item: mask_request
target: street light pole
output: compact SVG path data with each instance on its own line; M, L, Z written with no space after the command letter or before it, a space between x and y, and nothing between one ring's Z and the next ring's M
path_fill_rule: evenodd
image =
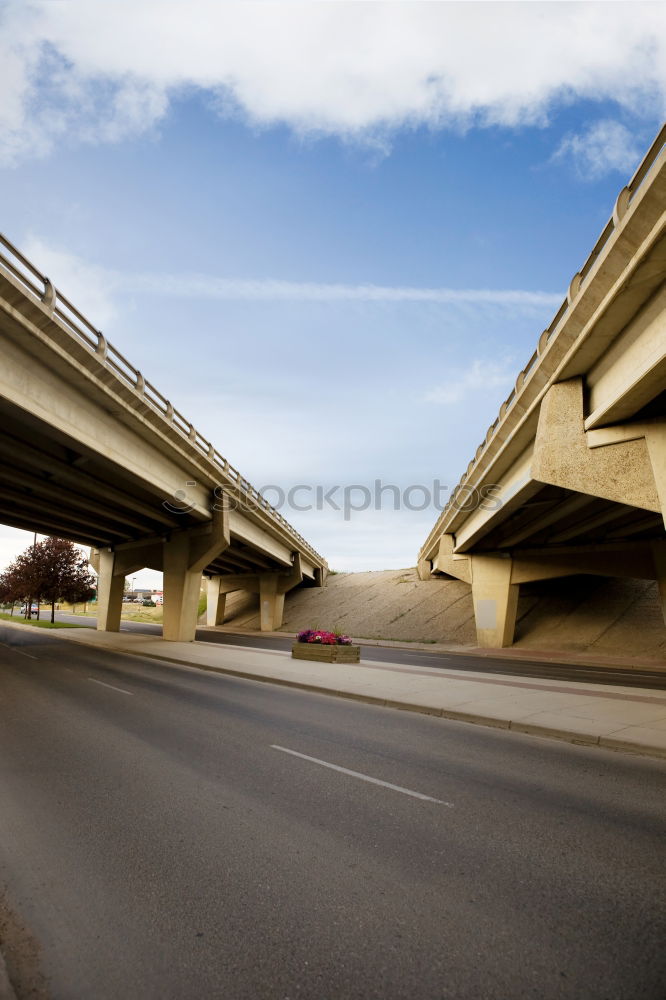
M33 566L35 561L37 538L37 533L35 530L33 538ZM32 602L33 598L31 596L29 600L28 614L28 618L32 620ZM39 595L37 595L37 612L36 617L39 621Z

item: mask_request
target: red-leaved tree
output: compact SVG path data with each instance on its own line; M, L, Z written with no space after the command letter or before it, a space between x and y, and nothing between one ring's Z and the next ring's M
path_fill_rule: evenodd
M23 600L27 606L26 617L30 616L31 601L51 603L51 622L54 622L55 603L59 601L75 602L88 600L95 592L95 577L90 571L87 558L70 540L50 537L26 550L7 569L0 579L0 597L6 601Z

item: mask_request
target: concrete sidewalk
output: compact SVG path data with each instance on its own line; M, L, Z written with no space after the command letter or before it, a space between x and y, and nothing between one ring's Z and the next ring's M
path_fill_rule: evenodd
M268 682L451 719L574 742L666 758L666 693L658 690L569 682L456 670L454 656L449 670L374 661L353 665L331 665L292 659L289 652L201 642L183 643L169 642L143 634L98 632L91 629L74 628L48 631L54 641L75 642L97 648L142 656L259 681ZM25 630L26 625L9 626Z
M513 646L505 648L486 648L455 643L435 642L431 643L352 637L354 643L368 646L430 653L437 656L444 655L452 658L462 656L490 660L522 660L530 662L560 663L565 666L601 666L609 669L666 671L666 658L619 655L614 656L605 652L597 653L575 649L544 649ZM280 630L264 631L243 628L242 636L271 637L295 641L297 633ZM240 631L230 626L208 626L200 623L197 630L237 636Z

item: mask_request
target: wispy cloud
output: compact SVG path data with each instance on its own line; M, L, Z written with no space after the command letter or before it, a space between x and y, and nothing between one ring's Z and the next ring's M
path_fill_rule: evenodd
M517 290L461 289L438 287L385 286L370 284L355 284L296 282L271 279L252 279L222 278L210 275L176 275L146 274L116 276L125 289L176 297L225 300L322 302L346 302L474 304L532 308L559 306L563 293Z
M599 120L582 133L567 135L554 154L552 160L571 160L579 176L587 180L594 180L614 171L630 174L640 160L641 149L634 135L621 123L613 120Z
M554 106L575 100L612 101L634 114L658 117L666 106L666 3L406 3L221 3L217 0L114 0L113 4L81 0L47 4L38 0L4 0L0 37L3 95L0 105L0 161L15 162L26 156L45 155L61 141L115 142L143 132L164 120L172 103L185 93L205 95L207 105L223 117L236 116L257 127L283 124L300 134L329 135L372 141L386 148L394 129L425 126L430 128L545 125Z
M451 370L447 382L434 388L426 393L424 398L426 402L445 405L451 405L459 403L471 395L482 391L509 388L515 379L515 363L508 358L500 362L485 360L474 360L468 368Z
M23 245L24 252L91 321L103 328L117 313L115 302L121 294L131 293L184 299L261 302L374 303L380 304L425 303L479 307L488 306L517 311L527 311L559 307L564 293L522 290L465 289L314 282L298 282L275 279L229 278L203 274L173 274L124 272L100 267L52 245L38 236L30 235Z

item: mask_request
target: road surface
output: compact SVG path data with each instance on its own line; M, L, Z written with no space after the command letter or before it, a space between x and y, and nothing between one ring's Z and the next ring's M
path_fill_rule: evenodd
M394 711L59 642L46 632L0 627L0 885L5 889L0 929L21 997L84 1000L232 998L236 1000L394 1000L508 1000L562 998L593 1000L663 1000L666 993L666 794L666 763Z

